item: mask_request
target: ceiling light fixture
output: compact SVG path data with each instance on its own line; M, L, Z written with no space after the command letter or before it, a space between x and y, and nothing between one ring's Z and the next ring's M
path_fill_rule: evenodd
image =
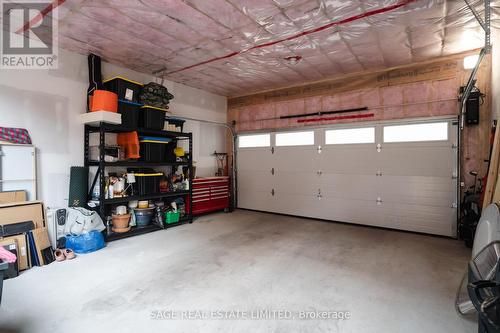
M284 59L287 63L289 65L296 65L304 58L301 56L288 56L290 57L285 57Z
M464 69L473 69L476 65L479 59L479 55L472 55L464 57L463 64Z

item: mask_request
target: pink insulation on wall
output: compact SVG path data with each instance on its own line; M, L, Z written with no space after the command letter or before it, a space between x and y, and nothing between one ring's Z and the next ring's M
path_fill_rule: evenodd
M416 83L407 84L402 87L403 93L403 103L407 106L404 106L404 112L407 117L421 117L430 115L428 102L433 100L431 92L432 82L418 82Z
M288 102L276 102L278 103L273 103L275 110L275 117L277 118L288 115ZM276 119L275 123L273 128L277 128L288 127L288 120L286 119Z
M321 97L322 105L322 111L332 110L336 110L340 109L340 96L338 95L326 95Z
M458 111L458 80L454 78L440 80L434 80L383 87L362 89L334 94L300 98L279 102L271 102L249 106L245 106L237 109L238 119L237 123L239 131L246 131L268 129L286 128L318 124L345 123L359 121L365 121L368 119L350 119L334 120L300 123L296 118L288 119L273 119L281 116L294 115L324 111L331 111L367 107L369 111L374 113L374 117L367 120L384 120L408 118L437 116L456 115ZM363 114L367 112L356 112L349 115ZM304 119L313 118L318 116L311 116Z
M404 117L404 108L400 106L403 105L404 100L403 95L403 90L401 86L391 86L378 89L380 97L381 105L384 106L382 110L384 120L385 119L396 119Z
M433 89L433 95L435 100L441 100L440 102L432 103L430 106L430 112L432 116L436 116L452 114L457 111L457 104L455 100L457 97L456 90L459 85L459 81L456 77L452 79L444 80L439 80L433 81L432 87Z

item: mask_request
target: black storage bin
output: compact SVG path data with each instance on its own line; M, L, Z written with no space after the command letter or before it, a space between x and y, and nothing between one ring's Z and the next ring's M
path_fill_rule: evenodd
M103 86L105 90L111 91L117 94L119 100L124 100L137 103L139 101L138 97L140 92L143 85L140 83L118 76L113 78L103 81Z
M166 146L169 144L160 143L140 142L140 151L141 161L152 162L160 162L165 161Z
M149 106L144 106L140 108L140 127L148 129L159 130L164 130L165 116L167 110Z
M135 173L136 185L138 195L142 195L155 194L160 192L160 188L159 186L160 180L164 173Z
M177 146L177 141L172 141L174 142L171 142L167 145L165 155L165 160L168 162L176 162L176 156L174 152L174 151Z
M138 127L139 111L142 105L138 103L130 102L123 100L118 100L118 111L121 115L122 126L128 128L135 129Z
M166 129L170 131L183 132L183 126L185 122L185 120L180 119L173 117L167 116L165 121L165 125ZM170 125L177 128L176 129L170 128L169 124ZM177 129L180 128L180 130Z
M175 157L174 150L177 144L173 142L164 143L154 142L150 142L146 141L140 141L140 151L141 161L150 162L175 162Z

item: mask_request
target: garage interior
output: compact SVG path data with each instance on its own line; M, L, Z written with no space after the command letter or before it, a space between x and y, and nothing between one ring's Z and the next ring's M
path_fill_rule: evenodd
M34 3L1 0L2 24L0 83L0 332L125 332L148 331L211 332L500 332L500 208L500 130L496 129L500 108L500 5L497 1L431 0L338 1L334 0L57 0Z

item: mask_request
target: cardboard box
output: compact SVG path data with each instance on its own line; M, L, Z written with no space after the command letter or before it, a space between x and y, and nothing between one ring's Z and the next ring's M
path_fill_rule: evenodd
M30 268L29 261L29 250L27 246L26 239L26 234L20 234L22 235L11 236L0 239L0 246L8 246L14 244L17 250L17 254L18 270L25 270Z
M40 266L48 264L53 260L52 254L52 250L51 245L49 239L48 232L46 228L38 228L31 231L35 243L37 255L38 255ZM46 250L50 255L50 260L47 261L43 254Z
M25 202L20 202L5 204L0 204L0 225L4 225L22 222L31 221L34 223L36 228L41 228L45 227L45 215L43 203L40 201L27 201Z
M27 196L26 191L22 190L23 191L8 191L0 192L0 204L6 204L18 202L24 202L27 200Z

